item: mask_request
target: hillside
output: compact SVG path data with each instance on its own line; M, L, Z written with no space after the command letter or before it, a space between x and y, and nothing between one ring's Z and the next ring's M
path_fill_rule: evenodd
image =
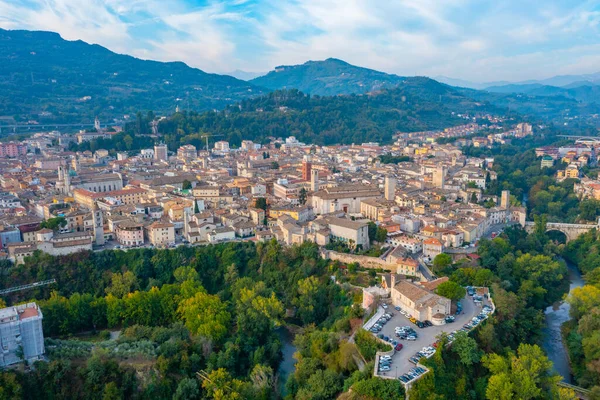
M161 122L158 130L165 135L164 139L173 149L180 144L191 143L199 147L204 145L197 132L208 132L221 135L233 145L239 145L242 139L262 141L270 136L279 137L295 136L301 141L324 145L360 143L370 141L389 143L397 131L416 131L442 128L465 123L464 119L456 117L453 113L500 111L486 102L478 103L459 93L452 88L427 78L408 78L398 88L381 91L374 95L361 95L326 97L305 95L297 90L277 91L261 97L242 101L239 105L230 106L222 112L177 114Z
M395 87L406 79L402 77L352 65L341 60L330 58L323 61L309 61L301 65L287 66L279 66L264 76L249 81L258 86L274 90L279 89L297 89L305 93L313 95L329 96L343 94L361 94L383 89Z
M261 90L246 82L227 76L206 73L181 62L161 62L141 60L130 56L117 54L99 45L91 45L81 41L65 41L56 33L36 31L9 31L0 29L0 116L15 116L23 120L91 121L96 114L105 120L141 110L153 110L160 113L173 112L178 103L183 107L198 110L221 108L228 104L252 95L260 94Z

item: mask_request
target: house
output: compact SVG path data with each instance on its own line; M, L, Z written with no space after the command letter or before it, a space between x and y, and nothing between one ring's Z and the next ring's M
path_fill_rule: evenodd
M167 246L175 243L175 231L174 224L167 222L162 222L156 221L150 225L146 226L146 235L149 242L155 246Z
M432 260L439 254L443 252L443 245L441 241L435 238L428 238L423 241L423 255L428 258Z
M351 248L359 247L365 250L370 247L368 232L368 224L360 221L354 221L345 218L329 217L323 217L322 220L326 222L330 231L330 235L332 239L338 240L348 244Z
M235 238L235 232L234 228L225 226L223 227L219 227L214 229L207 234L207 240L211 243L216 243L225 241L234 240Z
M405 310L412 316L420 321L428 320L437 325L441 325L445 323L445 317L451 313L451 300L447 298L440 296L420 286L408 281L401 281L393 286L391 290L391 298L394 306L398 306Z

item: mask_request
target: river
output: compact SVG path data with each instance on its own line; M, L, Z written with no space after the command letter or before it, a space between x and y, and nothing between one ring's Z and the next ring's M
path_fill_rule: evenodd
M279 377L278 380L281 395L285 397L285 384L287 381L289 375L294 372L296 361L293 356L296 351L296 348L293 343L294 338L291 332L285 327L280 327L277 331L282 344L282 352L283 358L278 370Z
M543 347L549 358L553 363L555 371L563 377L563 381L567 383L572 383L572 378L569 360L567 350L562 340L561 329L562 324L570 320L570 305L564 301L560 301L546 308L545 313L546 326L543 331ZM575 265L567 262L570 284L569 293L575 288L583 286L584 284L581 274Z

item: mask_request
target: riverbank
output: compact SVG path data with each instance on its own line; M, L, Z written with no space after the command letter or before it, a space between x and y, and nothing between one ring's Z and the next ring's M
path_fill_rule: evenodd
M545 313L546 326L543 331L543 341L542 345L549 359L553 362L554 370L563 377L563 382L572 384L573 380L571 362L566 338L563 334L563 326L571 320L570 311L570 306L564 299L546 308ZM583 286L584 282L581 274L575 264L569 261L565 260L568 268L569 276L569 294L575 288Z

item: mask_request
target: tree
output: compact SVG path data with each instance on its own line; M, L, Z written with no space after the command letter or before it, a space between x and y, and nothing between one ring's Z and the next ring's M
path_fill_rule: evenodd
M200 388L196 379L188 378L183 378L179 383L176 390L172 400L192 400L200 398Z
M273 161L272 163L271 161L271 169L272 169L276 170L280 168L279 163L277 161Z
M473 192L470 199L470 203L474 203L474 204L478 202L478 198L476 193L474 192Z
M67 220L63 217L57 217L53 218L50 218L47 220L41 222L40 224L40 228L44 228L49 229L55 231L59 230L58 229L67 225Z
M306 204L307 198L307 190L303 187L299 192L299 203L302 205Z
M467 333L463 331L458 331L455 336L451 349L458 355L462 364L469 366L480 361L481 356L481 352L478 348L477 342L474 338L469 337Z
M183 181L182 185L182 189L184 190L188 190L192 189L192 183L188 180L187 179Z
M375 237L375 241L379 242L380 243L385 243L385 242L387 238L388 231L384 228L378 226L377 229Z
M561 378L552 373L552 363L546 356L541 348L536 345L520 344L516 355L510 353L505 357L495 354L486 355L482 358L483 364L491 373L485 396L490 400L503 399L521 399L552 398L557 392L557 384Z
M260 198L256 198L255 203L255 208L261 209L265 211L267 210L267 202L266 198L262 197L258 197Z
M201 291L195 294L195 296L184 300L180 303L177 311L184 321L191 334L205 337L208 339L218 342L227 334L231 316L227 309L226 304L222 302L217 295L211 295Z
M131 271L127 271L123 273L113 273L111 277L111 285L105 289L105 292L114 296L118 298L122 298L126 294L130 293L136 284L136 277Z
M363 399L373 400L377 399L382 400L395 400L404 398L404 390L402 384L397 380L384 379L373 377L368 379L359 381L352 386L352 392L358 394Z
M459 300L465 297L466 293L466 289L455 282L451 281L447 281L442 283L437 287L436 292L439 295L455 301Z
M439 273L452 264L452 257L449 255L445 253L440 253L434 257L433 264L434 270Z
M368 235L370 242L372 242L376 240L378 226L374 222L370 221L368 223Z

